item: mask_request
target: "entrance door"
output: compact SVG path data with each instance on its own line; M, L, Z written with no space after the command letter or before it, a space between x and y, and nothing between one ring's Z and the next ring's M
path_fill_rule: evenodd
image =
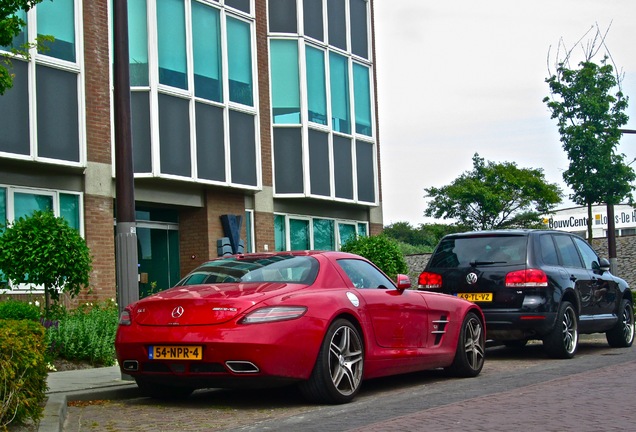
M154 293L164 290L173 286L180 280L178 225L165 223L141 222L137 221L139 276L139 297L142 298Z

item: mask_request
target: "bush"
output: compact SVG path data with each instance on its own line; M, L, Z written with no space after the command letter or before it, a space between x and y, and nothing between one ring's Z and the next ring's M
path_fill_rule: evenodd
M8 300L0 302L0 319L11 320L22 320L24 319L34 321L38 321L40 318L40 310L39 305L28 302L19 301L12 299L8 299Z
M404 258L396 242L382 234L377 236L361 237L349 241L341 247L341 251L358 254L370 260L388 276L395 281L397 274L408 274L408 267Z
M43 411L43 403L45 399L47 370L44 355L46 349L45 340L45 330L39 323L28 320L0 320L0 398L2 402L0 406L0 428L4 428L10 423L19 423L29 419L37 422Z
M85 361L97 366L110 366L115 364L115 354L114 343L118 320L118 309L114 300L103 304L85 304L72 311L59 314L56 321L43 323L47 328L47 343L49 347L49 356L58 357L72 361Z

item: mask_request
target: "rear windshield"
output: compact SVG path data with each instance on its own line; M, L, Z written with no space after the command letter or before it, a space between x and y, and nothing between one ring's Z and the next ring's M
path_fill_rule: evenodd
M442 240L430 260L429 267L433 268L451 268L469 266L504 264L522 264L526 262L526 250L527 236L512 236L498 235L496 236L453 237Z
M280 255L266 258L233 258L220 259L206 263L196 269L176 284L178 286L201 284L241 283L254 282L281 282L307 284L312 284L317 275L319 265L315 258L304 256Z

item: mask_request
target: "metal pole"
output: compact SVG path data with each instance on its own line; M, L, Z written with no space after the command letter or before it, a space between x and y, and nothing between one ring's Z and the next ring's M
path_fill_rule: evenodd
M614 205L608 203L607 206L608 231L607 235L608 241L608 252L610 264L610 271L613 275L617 275L617 258L616 247L615 228L615 224Z
M132 154L132 139L130 91L127 0L114 0L114 26L113 30L114 42L114 103L115 125L115 161L116 183L116 263L118 304L120 312L128 305L139 299L137 242L135 216L133 159Z

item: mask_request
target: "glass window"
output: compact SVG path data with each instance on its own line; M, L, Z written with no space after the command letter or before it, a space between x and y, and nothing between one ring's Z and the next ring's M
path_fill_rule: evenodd
M133 165L135 173L148 173L152 172L151 140L149 94L147 91L139 92L131 92L131 117L132 137L133 143L132 147L133 153Z
M13 38L12 42L8 45L0 45L0 49L6 50L7 51L11 51L11 49L19 49L23 47L23 45L27 43L27 27L28 26L24 25L21 30L19 34ZM11 17L16 17L20 19L25 23L27 23L27 13L23 10L19 10Z
M578 238L574 238L574 241L578 248L582 256L584 262L585 268L590 270L594 270L599 268L599 259L596 253L590 246L587 242L582 239Z
M36 68L37 119L38 137L38 156L65 160L79 163L79 126L77 73L39 65Z
M335 241L334 220L313 218L313 235L314 249L319 250L335 250Z
M35 211L42 211L53 210L53 195L46 195L30 193L15 192L13 195L14 203L14 220L17 220L22 217L28 217Z
M205 179L226 182L225 159L224 129L223 108L217 107L202 103L196 103L196 138L198 177Z
M79 195L73 194L69 194L59 193L60 207L60 216L64 218L72 228L80 231L80 206Z
M375 181L373 156L374 144L357 140L356 143L356 161L357 185L358 201L375 202Z
M323 16L323 0L303 0L304 28L304 34L320 41L324 41Z
M327 196L331 195L329 151L328 134L310 129L309 132L309 160L310 190L313 195Z
M0 188L0 229L5 226L6 226L7 218L7 207L6 188Z
M329 44L345 50L347 49L346 36L346 19L345 10L346 2L342 0L328 0L328 30Z
M333 135L333 142L334 175L335 185L335 193L336 197L346 199L353 199L353 176L352 167L351 140L345 137L337 136Z
M327 125L326 80L324 51L308 46L306 48L306 75L307 89L308 111L308 120L317 124Z
M274 155L275 177L275 187L276 193L282 194L287 193L300 193L304 192L303 175L302 148L301 128L274 128Z
M270 54L271 60L270 64L272 88L271 87L273 119L275 124L300 124L300 89L298 63L298 45L296 40L271 40L270 45Z
M301 220L289 218L290 242L290 250L306 250L310 249L309 226L309 220Z
M368 45L367 14L367 0L350 0L350 13L351 35L351 49L352 53L364 58L368 58Z
M245 211L245 227L246 231L245 234L246 238L245 245L247 254L254 252L253 241L253 211Z
M551 235L542 235L539 239L540 255L542 260L544 264L554 266L558 266L559 264L558 257L554 243Z
M218 10L193 0L192 5L192 22L194 66L194 76L195 96L222 103L222 67L220 43L220 14Z
M269 16L269 28L270 32L289 33L297 33L297 19L296 0L277 0L268 2Z
M228 65L229 81L230 101L250 106L253 106L252 70L251 55L251 47L250 26L248 23L232 18L227 18Z
M356 236L356 225L354 224L342 223L338 223L339 245L341 247L351 240L355 240Z
M250 114L230 110L229 114L230 132L230 154L231 174L233 183L253 186L257 186L256 157L255 116Z
M160 146L160 163L162 173L177 175L187 177L191 176L190 130L189 107L189 100L162 94L159 94L159 124Z
M148 43L147 20L147 9L146 0L128 0L128 20L129 42L129 64L130 86L147 86L149 83L148 74Z
M185 24L185 17L184 0L163 0L157 2L157 25L158 47L159 75L159 82L166 85L183 89L188 89L187 80L186 39Z
M2 139L0 139L0 151L5 152L24 155L30 155L30 145L29 122L30 118L29 111L28 82L28 69L26 61L12 60L12 68L9 72L14 74L13 87L5 92L0 98L0 131L2 131Z
M76 61L75 43L75 29L74 25L75 17L74 0L56 0L53 2L46 1L36 5L38 36L51 36L55 39L53 41L44 43L44 49L40 50L40 54L43 54L63 60L74 62Z
M371 123L371 104L370 87L369 68L354 62L353 67L354 93L355 123L355 129L357 133L372 136Z
M554 239L562 260L562 264L564 267L581 268L582 264L576 248L572 241L570 237L565 235L555 235Z
M367 224L365 223L358 223L357 226L357 230L358 236L362 236L365 237L368 235L367 232Z
M350 120L350 103L349 88L348 61L346 57L330 52L329 58L330 66L330 87L332 118L332 130L345 133L351 133Z
M238 10L248 13L250 13L250 0L225 0L225 4Z
M275 251L286 251L286 238L285 215L274 215L274 225L275 247Z
M394 289L396 285L372 265L365 261L353 259L341 259L337 262L347 275L355 287L363 289L367 288Z

